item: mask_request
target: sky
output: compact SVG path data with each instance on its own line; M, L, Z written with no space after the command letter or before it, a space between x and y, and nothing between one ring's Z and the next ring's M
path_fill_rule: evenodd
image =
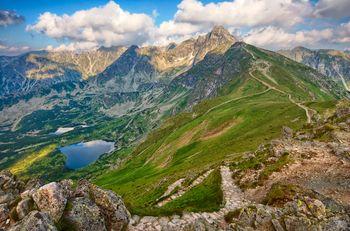
M180 42L190 37L197 36L208 32L216 25L222 25L238 38L248 43L271 50L288 49L298 46L304 46L310 48L330 48L344 50L350 49L350 0L221 0L167 0L116 0L112 1L92 0L0 0L0 55L15 55L33 50L40 50L44 49L54 51L71 50L76 51L92 49L100 46L135 45L143 46L148 45L165 45L171 42Z

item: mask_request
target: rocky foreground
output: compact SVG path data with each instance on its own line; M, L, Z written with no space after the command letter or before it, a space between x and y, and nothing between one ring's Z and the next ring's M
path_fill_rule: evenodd
M17 231L24 230L28 231L63 230L125 230L129 222L130 215L121 198L113 193L112 191L104 190L84 180L79 182L74 189L72 180L64 180L43 185L40 181L36 180L29 181L25 184L7 171L0 172L0 230L6 230Z

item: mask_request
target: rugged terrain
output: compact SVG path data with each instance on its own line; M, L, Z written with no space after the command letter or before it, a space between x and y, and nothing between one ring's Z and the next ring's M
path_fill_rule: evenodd
M1 183L0 222L1 227L11 230L126 230L288 230L346 230L350 228L349 206L350 176L350 117L349 102L340 102L335 110L328 110L314 123L295 131L287 127L283 128L282 137L261 146L253 152L246 153L240 161L225 161L221 165L207 171L189 184L185 184L186 180L182 178L174 182L163 195L158 206L162 207L170 203L195 199L196 192L214 183L219 207L209 212L184 212L177 215L159 216L146 216L130 215L121 198L110 191L105 191L85 180L79 181L74 188L72 180L64 180L43 185L39 180L31 180L25 183L17 179L10 172L4 171L0 174ZM206 199L211 196L203 194Z
M341 51L335 50L319 49L321 50L311 50L304 47L297 47L291 50L283 50L279 51L279 53L298 62L302 63L315 69L325 75L332 77L336 80L342 83L344 87L347 91L350 91L350 57L349 53Z
M59 208L69 212L74 203L79 227L88 214L79 210L86 206L103 215L91 219L103 220L99 227L110 227L110 217L94 198L94 190L110 189L119 195L132 215L128 228L134 230L207 229L279 229L296 230L292 227L321 227L337 226L340 230L348 225L347 208L349 204L349 165L347 157L349 150L349 113L348 94L340 82L332 75L324 75L317 70L276 53L239 42L222 27L215 27L209 34L163 47L125 47L104 48L84 53L69 53L35 52L16 57L1 57L1 85L6 91L0 98L0 168L9 170L24 182L37 177L49 184L49 190L58 191L71 181L61 181L70 177L75 183L82 179L87 179L97 186L79 181L78 189L87 184L92 196L62 195L68 202ZM116 150L100 157L96 162L77 170L68 169L65 165L65 157L58 149L63 146L98 139L115 142ZM27 224L26 218L7 217L4 224L16 227ZM16 199L24 189L24 183L19 183L14 192L6 187L1 195L13 194ZM63 221L49 214L41 216L59 229ZM17 200L12 203L4 202L10 212L17 205ZM48 212L35 202L37 213ZM10 173L4 171L3 176L17 181ZM68 129L66 133L56 134L57 129ZM36 217L25 215L31 222ZM324 172L324 166L328 166L329 172ZM90 58L99 57L98 61Z

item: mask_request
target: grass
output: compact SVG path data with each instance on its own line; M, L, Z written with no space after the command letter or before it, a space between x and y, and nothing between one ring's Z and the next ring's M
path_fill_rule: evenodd
M158 209L153 209L149 207L148 208L138 209L134 211L139 214L150 215L150 214L155 215L170 215L175 213L180 214L184 211L193 212L197 212L204 211L211 212L219 210L223 200L223 194L221 190L221 176L219 170L214 170L202 183L194 187L187 192L182 196L166 204L162 207Z
M51 144L47 146L46 146L38 151L31 152L30 154L19 160L12 166L8 169L14 174L20 174L25 171L33 164L38 161L39 161L44 158L56 149L57 145L55 144Z
M283 206L286 202L291 201L292 201L297 194L297 193L301 191L301 190L298 186L290 184L276 183L274 183L271 187L263 201L264 204L276 206Z
M206 114L198 115L194 118L189 112L174 117L174 121L168 120L164 126L150 134L144 143L139 146L133 153L129 161L120 169L102 174L96 179L95 183L109 189L113 190L122 196L131 209L138 212L147 207L151 206L163 193L169 184L181 178L186 178L192 175L220 165L223 160L239 159L242 152L255 150L260 144L279 136L283 125L287 125L295 129L301 126L301 122L294 123L295 118L306 118L303 110L290 103L287 99L282 97L277 93L269 91L262 95L254 96L225 104ZM208 131L206 126L214 127L232 120L232 118L240 118L239 123L223 133L210 139L200 139ZM175 122L183 117L183 121ZM192 134L188 139L183 138L188 138L188 134ZM186 139L185 143L179 142Z

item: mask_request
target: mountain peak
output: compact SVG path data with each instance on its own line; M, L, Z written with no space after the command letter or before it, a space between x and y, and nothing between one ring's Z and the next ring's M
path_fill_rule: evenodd
M220 26L214 26L212 30L207 34L207 38L213 40L221 40L221 43L223 40L233 44L234 43L237 41L238 41L227 29L222 26L218 25Z
M216 27L215 25L211 31L211 33L216 34L230 34L228 30L224 27L220 25L216 25Z

